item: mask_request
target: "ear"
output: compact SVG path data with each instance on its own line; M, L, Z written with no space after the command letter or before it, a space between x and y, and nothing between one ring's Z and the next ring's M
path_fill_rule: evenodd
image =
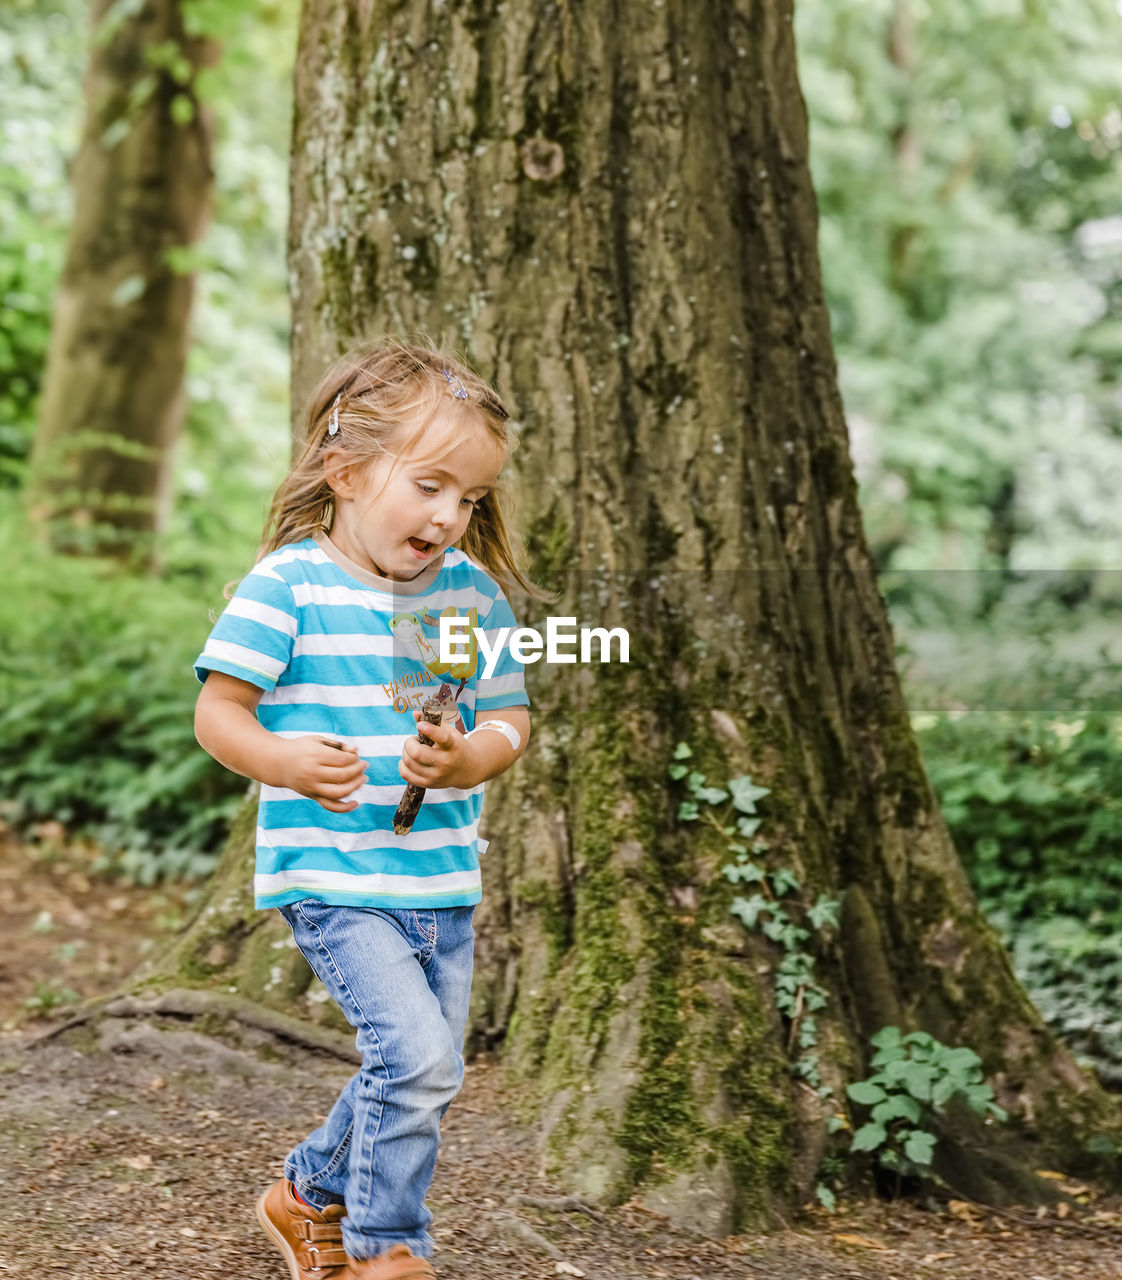
M323 457L324 475L325 481L339 499L354 500L355 495L354 474L354 462L342 448L327 449Z

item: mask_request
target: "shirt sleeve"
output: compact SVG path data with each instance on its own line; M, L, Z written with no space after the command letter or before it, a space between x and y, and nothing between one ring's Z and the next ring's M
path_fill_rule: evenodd
M509 643L510 635L517 625L513 612L503 592L492 586L496 594L479 625L486 635L489 649L502 635L503 643L490 677L486 678L481 674L476 685L476 722L483 712L514 706L529 706L530 701L525 689L524 666L511 655ZM486 670L486 660L480 652L480 672Z
M216 623L194 667L197 678L203 683L211 671L224 672L268 692L272 689L291 661L297 629L297 610L291 586L267 564L261 562L244 578Z

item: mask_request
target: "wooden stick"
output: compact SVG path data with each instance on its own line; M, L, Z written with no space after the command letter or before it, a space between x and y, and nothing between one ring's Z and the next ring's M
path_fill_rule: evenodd
M411 831L426 793L426 788L410 782L406 787L393 818L393 830L396 835L405 835ZM437 695L432 695L426 699L422 705L422 717L426 722L436 725L442 722L443 710L441 701ZM417 740L421 742L429 741L418 731Z

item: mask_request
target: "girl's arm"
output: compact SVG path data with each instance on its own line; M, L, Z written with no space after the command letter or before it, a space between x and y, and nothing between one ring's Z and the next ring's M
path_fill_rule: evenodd
M347 744L332 745L333 740L312 735L283 739L265 729L257 719L256 710L262 691L253 685L222 672L211 671L203 685L195 709L195 734L202 748L231 771L274 787L291 789L318 802L323 808L335 812L348 812L357 807L357 802L344 800L363 782L367 763Z
M519 740L517 748L506 734L498 730L472 731L468 737L448 725L431 725L423 720L419 711L415 713L419 730L428 740L422 743L412 739L406 741L399 771L405 780L427 788L451 787L466 790L502 774L525 752L530 736L530 720L526 706L512 706L494 710L488 709L479 713L480 726L490 720L500 721L510 726Z

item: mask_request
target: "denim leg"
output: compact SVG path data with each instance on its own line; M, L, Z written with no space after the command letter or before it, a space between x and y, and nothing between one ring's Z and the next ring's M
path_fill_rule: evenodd
M310 965L354 1027L363 1065L343 1090L324 1123L289 1154L284 1170L306 1200L320 1206L344 1200L348 1211L343 1223L344 1247L353 1258L372 1257L400 1241L422 1256L431 1256L432 1242L426 1229L432 1217L423 1203L433 1174L439 1142L439 1122L463 1079L462 1047L469 1002L473 948L472 907L426 910L335 907L307 899L281 909Z

